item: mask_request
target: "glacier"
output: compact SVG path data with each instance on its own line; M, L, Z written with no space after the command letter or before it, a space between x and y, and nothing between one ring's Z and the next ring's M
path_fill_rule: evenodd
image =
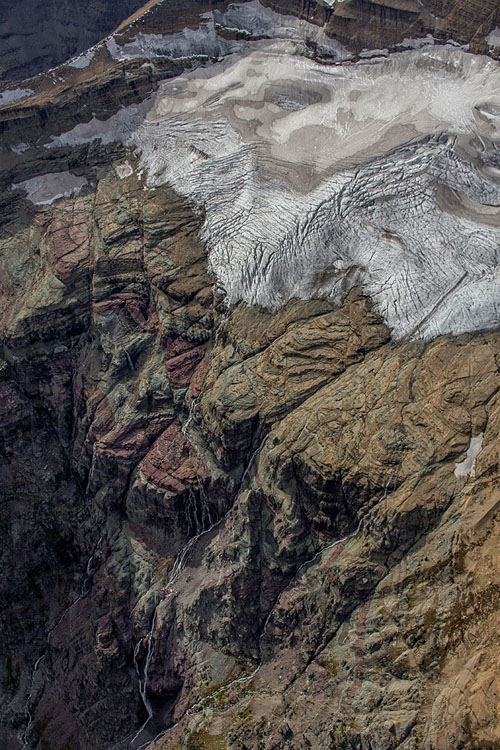
M358 61L345 60L337 48L327 63L303 55L303 42L291 33L284 38L270 38L167 81L142 105L123 108L107 121L92 120L52 139L50 146L60 146L100 138L104 144L118 139L135 151L149 190L168 184L197 207L204 216L201 237L207 249L211 269L231 306L240 300L273 310L295 298L324 297L338 304L352 287L360 285L392 330L394 339L408 337L430 339L442 334L458 334L497 327L500 307L500 80L498 63L451 45L431 45ZM129 42L126 55L135 47ZM168 48L168 34L162 44Z

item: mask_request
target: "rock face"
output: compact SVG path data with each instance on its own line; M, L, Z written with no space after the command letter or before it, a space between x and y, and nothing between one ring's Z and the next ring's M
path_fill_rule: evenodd
M142 5L141 0L125 0L119 3L115 0L66 2L59 0L22 0L13 4L10 0L0 0L0 80L18 80L30 77L61 63L79 53L83 52L114 30L125 17L135 11ZM76 61L75 65L82 64Z
M480 49L495 26L498 6L383 4L347 1L334 5L190 3L158 3L74 66L6 90L0 115L2 133L0 187L0 483L3 540L1 556L0 744L8 750L282 750L475 750L500 747L498 654L500 597L498 588L500 372L496 233L498 225L497 63L448 47L363 62L354 56L364 46L391 46L412 35L447 33ZM347 166L338 160L356 126L348 121L367 91L350 87L347 76L384 75L396 86L403 58L428 82L412 138L394 131L368 143L371 124L362 117L367 146ZM363 268L351 265L347 242L304 292L303 277L327 252L332 216L377 235L394 253L384 286L393 287L401 263L412 264L438 296L427 309L423 285L409 295L421 323L400 334L394 322L408 323L401 293L391 317L369 285L378 270L369 256ZM419 235L431 241L429 216L438 207L459 230L455 246L442 228L445 260L422 242L402 242L402 228L391 229L384 186L391 181ZM347 89L352 107L331 109L325 123L340 152L330 159L328 133L314 131L325 152L271 137L331 101L342 101ZM235 221L252 254L228 253L226 275L218 252L226 214L215 211L238 164L244 160L252 179L231 185ZM426 102L443 69L458 68L448 102L464 102L459 125ZM477 284L468 309L487 310L487 318L466 316L462 299L435 281L442 270L468 263L461 289ZM267 308L228 289L238 261L242 286L272 279L277 298ZM291 228L294 252L280 257L281 276L270 273L280 243L263 246L265 231L280 224ZM278 296L292 258L303 263L294 273L301 293ZM247 65L256 87L244 103L234 65ZM378 193L368 184L362 212L348 190L378 173ZM404 192L407 167L421 190L423 212L413 215L413 191ZM284 71L265 89L257 81L269 58ZM347 186L318 204L318 192L340 175ZM265 203L261 190L285 186L288 193L280 204ZM429 132L430 113L438 124L445 130Z

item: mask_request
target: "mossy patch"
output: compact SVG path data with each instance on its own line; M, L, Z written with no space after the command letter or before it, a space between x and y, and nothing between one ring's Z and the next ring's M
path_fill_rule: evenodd
M331 679L335 678L338 673L338 664L335 658L332 655L328 660L326 667L325 666L327 676Z
M227 679L221 682L212 685L206 688L201 694L205 706L211 706L221 710L226 707L227 698L225 688L230 686L234 681L247 675L251 674L254 668L254 664L249 660L238 659L235 667ZM244 692L249 687L251 680L235 684L234 688L240 688L240 694Z
M437 613L436 609L429 609L424 616L424 627L427 634L430 634L437 620Z
M189 733L184 742L183 746L179 746L179 748L183 747L183 750L226 750L226 742L223 735L212 735L203 730L197 730Z
M415 580L412 583L411 587L407 595L407 601L409 609L412 609L416 602L417 598L417 584Z

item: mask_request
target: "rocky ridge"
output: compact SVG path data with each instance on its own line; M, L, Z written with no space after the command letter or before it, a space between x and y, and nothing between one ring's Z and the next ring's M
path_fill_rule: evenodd
M242 302L229 307L215 282L200 235L205 217L197 206L165 184L147 187L137 154L118 141L66 144L49 150L44 144L90 118L91 107L105 119L123 103L139 105L150 88L200 62L156 57L149 68L141 57L111 61L107 50L97 51L88 67L64 72L65 82L35 81L35 96L0 109L4 138L1 204L5 219L1 232L1 485L3 514L2 713L0 736L3 747L61 750L107 748L318 748L403 750L496 747L498 743L498 587L496 583L499 485L498 450L500 340L497 330L398 343L362 289L354 286L339 306L325 299L292 299L274 313ZM347 1L340 6L285 9L313 21L376 9ZM136 38L137 24L148 34L172 11L164 4L121 31L125 44ZM468 3L470 24L489 33L496 21ZM79 195L65 195L57 176L69 172L80 179ZM383 18L406 18L417 11L400 4ZM13 192L9 187L49 174L57 177ZM178 24L196 25L198 4ZM459 18L456 4L440 18Z

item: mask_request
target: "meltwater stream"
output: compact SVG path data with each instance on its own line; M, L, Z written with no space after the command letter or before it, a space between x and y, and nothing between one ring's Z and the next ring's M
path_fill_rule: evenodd
M147 712L147 718L126 746L138 750L145 747L155 740L156 734L149 734L148 726L154 718L154 709L148 697L147 692L149 673L154 647L154 632L156 627L158 608L165 599L160 599L155 605L150 628L146 636L138 641L134 649L134 663L137 674L141 674L140 666L138 662L139 651L143 644L147 641L147 649L143 672L143 677L139 679L139 689L142 702ZM202 537L208 534L225 520L232 508L232 503L222 517L212 522L209 508L202 515L202 521L208 521L210 525L200 529L189 539L176 556L173 566L166 582L166 588L171 590L182 571L191 551ZM235 495L235 499L240 494L245 480L265 442L265 437L252 454L244 470ZM175 593L171 591L170 596Z
M55 624L49 630L46 637L47 646L43 652L35 661L31 674L30 683L30 687L24 711L27 722L26 726L22 735L23 750L30 750L29 742L31 729L33 725L34 718L33 711L33 702L36 686L36 681L39 668L50 649L50 640L52 635L68 615L73 608L89 594L91 584L94 572L93 568L96 558L100 551L104 536L102 532L87 562L84 579L78 596L68 607L64 609L61 615Z
M279 593L264 622L258 641L258 661L254 669L248 674L239 676L208 695L200 699L190 706L185 715L190 715L213 699L236 685L247 683L253 679L261 669L264 663L264 642L270 623L275 612L278 607L283 595L296 585L303 572L312 565L326 552L345 544L350 540L358 537L362 530L363 520L362 518L354 531L320 549L309 559L301 563L286 586ZM178 726L178 721L138 746L130 745L136 750L143 750ZM390 483L396 481L397 472L392 472L385 483L383 493L373 507L377 506L385 500L390 492ZM242 481L252 466L265 441L265 438L253 455L245 471Z

